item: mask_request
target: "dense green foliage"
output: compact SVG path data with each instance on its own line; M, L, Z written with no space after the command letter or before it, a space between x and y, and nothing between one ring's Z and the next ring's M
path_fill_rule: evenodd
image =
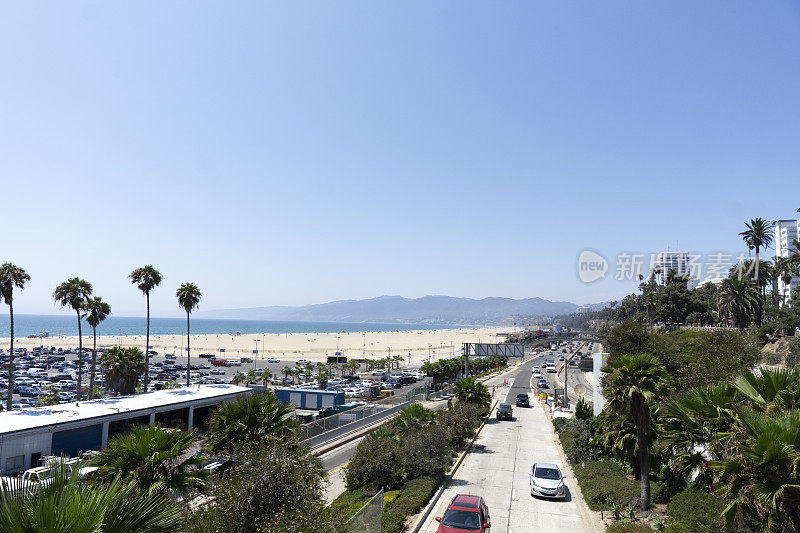
M210 485L209 494L215 498L214 504L192 514L187 525L187 531L199 533L246 533L253 532L288 533L292 532L323 533L336 533L344 531L344 518L333 512L325 512L325 501L322 485L325 473L320 460L305 451L299 451L276 438L237 449L237 462Z
M669 533L716 533L721 532L720 515L724 507L722 500L717 496L708 492L692 488L690 488L672 497L667 509L669 517L665 531Z
M373 431L359 443L354 455L344 470L347 489L331 506L343 513L353 511L358 502L364 503L382 487L385 491L399 490L398 494L387 507L384 517L384 531L399 533L408 516L415 514L426 504L441 482L452 463L454 455L474 433L480 422L481 410L472 403L459 402L445 411L435 412L416 405L404 408L398 417L389 424Z
M610 509L612 502L625 506L633 502L638 498L640 491L640 483L630 479L626 476L626 471L618 463L608 460L600 460L598 461L587 461L581 464L572 463L572 468L588 506L593 510Z
M461 380L457 382L454 389L454 393L459 402L473 405L482 408L488 408L491 401L491 395L486 386L474 378L470 377Z
M433 362L427 362L422 365L421 370L431 377L434 383L451 382L463 374L465 365L463 356L461 357L443 359ZM469 369L470 375L474 376L506 366L507 362L507 357L490 357L470 358Z
M207 473L199 468L204 460L188 451L195 442L195 433L164 429L156 426L135 426L130 433L115 436L109 440L108 446L92 459L91 464L100 467L100 475L110 479L120 476L124 480L132 482L142 491L151 494L169 491L186 496L195 490L202 492L207 486Z
M263 392L240 397L234 400L223 403L213 412L210 421L210 433L208 441L209 446L214 450L226 449L230 450L236 446L246 442L259 442L274 437L287 437L293 435L298 423L296 419L288 416L293 410L292 406L278 401L273 392Z
M26 491L13 497L0 488L0 531L7 533L116 533L120 532L141 533L169 533L182 531L180 510L176 504L160 495L142 493L132 484L116 479L107 484L96 481L89 481L79 478L77 468L70 473L66 468L58 467L50 484L36 491Z
M146 370L144 354L138 348L114 346L100 356L101 365L106 374L106 387L123 395L129 395L134 393L139 380Z
M636 523L628 521L621 521L610 524L606 527L605 533L653 533L654 531L647 523Z

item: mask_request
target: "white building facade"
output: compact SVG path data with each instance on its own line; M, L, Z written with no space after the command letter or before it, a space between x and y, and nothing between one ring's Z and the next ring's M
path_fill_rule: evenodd
M667 284L668 273L673 270L679 275L684 275L690 277L687 286L690 290L698 286L698 278L697 265L693 262L689 252L682 252L664 251L657 254L652 268L656 270L656 275L655 279L658 284L663 285Z
M787 258L798 251L793 244L800 233L800 220L787 219L775 221L775 230L774 243L776 250L776 256ZM777 289L779 294L788 302L790 299L791 291L800 285L800 277L794 275L789 285L785 284L782 279L777 278Z

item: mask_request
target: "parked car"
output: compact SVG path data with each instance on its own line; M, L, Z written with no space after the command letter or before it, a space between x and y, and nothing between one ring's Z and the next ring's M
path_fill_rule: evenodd
M249 357L243 357L239 359L241 363L253 363L253 359Z
M513 420L513 410L510 404L506 403L501 403L498 407L496 412L496 416L497 420Z
M491 523L488 509L482 497L473 495L465 495L459 494L453 498L442 517L436 517L436 521L440 523L436 533L488 533L491 527Z
M267 363L280 363L280 359L272 357L267 359Z
M540 496L550 498L565 498L566 492L564 477L557 465L550 463L536 463L531 467L530 476L531 496Z
M516 398L516 406L519 407L530 407L529 398L528 394L526 393L519 393Z

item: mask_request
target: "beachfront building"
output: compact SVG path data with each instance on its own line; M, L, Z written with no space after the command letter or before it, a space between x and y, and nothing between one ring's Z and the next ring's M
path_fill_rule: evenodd
M652 266L656 274L655 279L659 285L666 285L669 272L674 271L679 275L686 275L689 279L687 286L690 289L694 289L698 283L696 273L692 271L692 264L690 254L686 252L663 251L658 253Z
M0 412L0 474L7 475L37 466L43 457L60 455L74 457L85 451L104 448L112 436L124 432L133 425L151 425L157 423L165 427L188 429L206 427L212 410L221 403L251 392L250 388L221 384L161 390L133 396L100 399L75 403L68 403L8 412Z
M800 233L800 220L787 219L775 221L775 231L774 242L776 250L776 256L787 258L797 252L793 244ZM787 302L790 300L791 291L800 285L800 278L794 276L789 284L785 284L779 276L776 281L778 294L785 298Z

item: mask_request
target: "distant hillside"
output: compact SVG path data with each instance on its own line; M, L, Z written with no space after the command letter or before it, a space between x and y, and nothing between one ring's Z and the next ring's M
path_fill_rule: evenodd
M347 300L303 306L278 306L220 310L198 313L197 317L283 321L401 323L470 325L511 323L518 317L552 316L574 312L578 306L569 302L553 302L540 298L514 299L497 297L480 299L460 298L444 296L427 296L415 299L410 299L397 296L382 296L364 300Z

